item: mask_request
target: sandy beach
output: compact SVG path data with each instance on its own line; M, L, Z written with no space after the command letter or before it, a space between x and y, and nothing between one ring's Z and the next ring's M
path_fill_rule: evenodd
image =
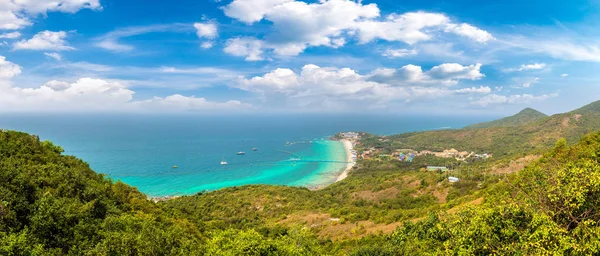
M347 165L345 170L340 174L336 180L336 182L340 181L346 178L351 169L354 167L355 163L353 160L352 150L353 148L353 143L349 140L344 139L340 140L344 145L346 151L348 164Z

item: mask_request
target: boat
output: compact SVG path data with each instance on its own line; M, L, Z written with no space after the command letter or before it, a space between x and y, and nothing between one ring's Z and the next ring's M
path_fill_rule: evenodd
M174 169L177 169L179 167L177 166L173 166Z
M236 153L238 154L236 155L245 155L246 153L242 151L240 151Z
M257 148L253 148L252 151L257 151L258 149Z
M223 158L220 163L222 165L227 165L228 164Z

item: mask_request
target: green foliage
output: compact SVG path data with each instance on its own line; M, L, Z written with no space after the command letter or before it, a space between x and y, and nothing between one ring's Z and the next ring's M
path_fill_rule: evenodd
M524 169L519 175L517 182L523 194L531 200L527 201L537 209L553 216L556 222L565 228L574 229L583 221L600 221L600 174L600 133L587 135L580 143L568 148L564 140L557 142L555 149L547 154L536 163Z
M206 247L207 251L207 255L229 255L233 256L242 255L324 255L323 251L319 250L320 246L316 243L307 243L307 241L317 241L308 229L296 229L292 230L285 236L280 236L273 238L264 237L259 233L253 230L238 230L228 229L223 231L218 231L211 235L211 239L207 243Z

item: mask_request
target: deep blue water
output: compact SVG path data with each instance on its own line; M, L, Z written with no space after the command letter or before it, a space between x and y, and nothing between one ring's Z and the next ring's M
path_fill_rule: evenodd
M153 196L192 194L201 191L248 184L276 184L306 186L322 185L332 182L345 164L320 162L295 162L287 160L300 154L304 160L329 160L344 161L346 156L342 143L325 140L330 136L342 131L363 131L379 134L388 134L445 128L458 128L471 124L492 119L488 117L434 117L366 115L360 116L347 115L331 116L316 115L234 116L201 116L185 115L163 116L135 115L28 115L0 115L0 129L17 130L39 135L42 140L50 140L64 148L66 154L74 155L88 162L94 170L137 187L143 192ZM247 155L237 156L236 151L245 151ZM228 162L227 166L219 165L222 158ZM258 147L258 151L251 150Z

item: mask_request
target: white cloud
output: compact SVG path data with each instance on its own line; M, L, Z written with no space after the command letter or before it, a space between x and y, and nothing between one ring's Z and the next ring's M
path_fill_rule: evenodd
M561 74L562 79L563 78L565 78L570 75L568 74L564 73L566 74Z
M115 82L110 82L100 79L86 78L82 78L73 83L69 84L64 82L56 81L51 81L44 85L38 88L28 88L12 87L7 90L4 90L0 96L0 106L4 109L10 109L14 111L85 111L107 110L115 108L123 107L123 104L131 100L134 92Z
M506 71L510 72L515 71L522 71L535 70L539 70L544 69L547 65L544 63L535 63L531 64L522 64L519 68L515 68L507 69Z
M19 29L23 27L28 26L32 24L28 19L17 16L13 10L8 9L10 10L4 9L7 8L0 3L0 29L9 30L14 30ZM11 5L11 3L10 3L6 5Z
M494 38L489 33L468 24L457 25L451 22L449 18L442 13L412 12L401 14L390 14L384 20L379 19L380 11L376 4L367 4L363 5L361 1L339 0L323 0L311 3L292 0L235 0L223 8L227 16L249 24L265 20L269 21L272 25L272 30L260 39L262 50L272 50L276 55L293 56L303 52L306 48L321 46L337 48L343 46L350 38L357 37L360 43L366 43L376 40L397 41L412 44L432 39L440 32L455 33L470 38L479 42L485 42Z
M45 112L70 112L93 111L193 111L212 110L249 109L253 106L237 101L214 102L198 97L188 97L177 94L165 97L155 97L149 100L134 100L133 96L136 92L126 87L122 82L87 77L81 78L72 83L56 80L52 80L37 88L29 88L13 86L10 80L21 73L21 67L0 56L0 112L24 112L28 111Z
M370 81L365 77L348 68L324 68L311 64L304 66L299 74L289 69L279 68L272 71L262 76L257 76L250 79L241 79L235 87L243 90L261 93L262 94L283 94L291 98L300 99L304 101L313 99L317 101L326 99L329 100L359 100L363 99L380 100L389 100L397 98L403 98L408 95L406 89L402 88L395 88L386 84Z
M521 71L528 70L538 70L543 69L547 66L546 65L545 63L535 63L533 64L521 65L521 67L517 70Z
M217 24L213 22L208 22L202 23L196 22L198 23L194 23L194 27L195 27L197 31L196 33L199 38L203 38L212 39L216 38L218 35L218 31Z
M212 48L214 44L213 40L218 37L218 31L217 24L214 22L206 22L204 23L195 23L194 26L196 28L196 32L197 36L201 39L208 39L208 41L205 41L201 43L201 47L205 49L207 49Z
M282 68L278 68L268 73L263 76L257 76L250 79L245 79L241 80L237 86L237 88L247 91L258 92L262 93L269 92L283 92L285 93L290 92L295 87L299 86L298 75L293 71L289 69Z
M101 10L102 8L99 0L54 0L50 1L46 0L16 0L15 3L20 6L22 10L28 13L44 13L49 12L56 11L60 12L73 13L77 12L82 9Z
M454 91L455 94L488 94L491 92L491 88L487 86L480 86L479 88L475 87L459 89Z
M21 33L19 32L8 32L10 33L6 33L0 34L0 38L5 39L15 39L21 37Z
M58 12L75 13L82 9L101 10L102 8L99 0L54 0L50 1L46 0L16 0L10 1L4 0L0 5L0 29L7 29L14 30L23 28L32 24L29 18L34 18L40 14L44 15L48 12Z
M482 64L478 63L474 65L465 66L455 63L445 63L438 66L433 67L428 73L432 78L437 79L462 79L477 80L486 77L480 71Z
M455 24L447 24L444 31L454 33L460 36L466 37L470 39L474 40L480 43L485 43L491 40L495 39L489 32L485 31L466 23L459 24L461 25Z
M535 101L540 101L548 99L553 97L557 97L558 95L556 92L551 94L544 94L536 96L529 94L521 94L505 96L503 95L493 94L487 95L481 98L471 101L471 105L476 105L484 107L491 105L506 104L528 104Z
M70 47L65 39L67 36L67 32L63 31L54 32L46 30L38 33L32 38L28 40L22 40L17 42L13 44L13 50L51 50L56 51L73 50L76 48Z
M129 45L119 43L119 42L112 40L103 40L97 43L96 42L96 46L104 49L107 50L115 52L126 52L131 51L135 48L134 47Z
M532 87L535 83L538 83L540 79L537 77L525 82L524 82L520 85L512 86L512 88L528 88Z
M0 56L0 79L9 79L18 75L21 74L21 67L18 65L6 60L5 56Z
M153 97L152 99L133 102L133 105L147 110L160 111L188 111L211 110L253 109L252 105L240 102L241 101L232 100L224 102L213 102L209 101L204 98L198 98L193 96L189 97L177 94L176 94L162 98L163 97Z
M214 42L210 41L205 41L207 42L202 42L201 45L202 48L207 49L212 48L214 46Z
M50 52L45 52L44 55L55 60L60 61L62 60L62 56L58 53L57 52L53 52L49 53Z
M554 38L537 38L515 37L503 42L508 45L518 49L522 49L532 53L535 53L549 55L557 59L580 61L587 61L600 62L600 43L584 39L579 40L575 43L570 39L566 39L558 37Z
M226 47L224 48L224 52L234 56L238 56L243 57L248 61L256 61L265 59L262 56L263 52L262 50L263 42L254 38L243 37L241 38L237 38L229 39L226 44Z
M423 99L437 99L455 94L485 94L491 91L490 87L468 88L455 91L450 90L445 86L439 86L442 82L469 77L476 79L480 75L474 75L464 71L456 73L451 72L441 80L437 80L429 76L429 72L422 72L420 66L408 65L399 70L393 69L381 69L372 73L397 75L403 71L407 72L403 78L397 77L397 81L378 81L372 79L372 75L362 75L351 69L344 68L321 67L309 64L303 67L299 73L295 72L291 69L279 68L260 76L249 78L242 78L233 86L242 90L257 93L272 106L284 108L296 108L333 111L339 110L358 109L385 108L388 104Z
M361 43L366 43L378 39L382 39L388 41L399 41L412 44L422 41L430 40L432 35L423 30L425 29L442 25L449 22L449 18L442 14L437 13L417 12L399 14L390 14L384 21L370 20L361 21L356 23L356 27L358 31L358 37Z
M170 112L216 110L247 109L252 108L251 105L237 101L215 102L209 101L204 98L190 97L176 94L162 98L157 96L149 100L133 100L134 91L128 89L121 83L92 78L82 78L73 83L53 80L38 88L0 87L0 111L9 111L20 112L27 111L60 112L103 111L127 111L144 112L153 111Z
M228 5L223 8L226 15L232 18L234 18L247 23L252 23L257 22L263 19L264 15L271 11L274 6L288 2L292 2L295 0L235 0Z
M95 46L109 51L116 52L129 52L135 49L135 47L131 45L125 44L119 41L123 38L139 35L150 33L167 32L172 32L189 31L192 27L188 24L181 24L178 23L174 24L164 24L158 25L140 26L121 28L110 32L106 34L95 39Z
M434 85L432 86L442 85L449 86L457 84L459 80L478 80L486 76L479 71L482 65L478 63L473 65L465 66L455 63L446 63L436 66L435 66L425 73L420 66L412 65L406 65L399 69L375 69L370 75L370 79L374 81L383 82L398 86L417 85Z
M390 58L398 58L410 56L419 54L418 53L418 50L414 49L388 49L381 55Z

